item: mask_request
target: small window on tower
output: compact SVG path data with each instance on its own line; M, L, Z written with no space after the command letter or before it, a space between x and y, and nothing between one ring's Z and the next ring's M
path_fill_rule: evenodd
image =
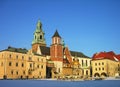
M35 34L35 38L36 40L36 36Z
M42 39L42 35L40 35L40 39Z

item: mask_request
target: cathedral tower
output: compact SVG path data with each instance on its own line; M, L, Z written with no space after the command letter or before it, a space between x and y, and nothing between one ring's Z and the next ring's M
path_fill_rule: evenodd
M42 24L39 19L37 25L35 32L34 33L34 38L32 42L32 52L36 53L37 51L38 46L46 46L45 37L44 39L44 34L45 34L42 29Z
M62 69L63 57L63 47L61 43L61 38L57 30L56 31L53 36L52 39L52 44L50 48L50 53L51 59L54 63L56 68L56 72L61 73Z

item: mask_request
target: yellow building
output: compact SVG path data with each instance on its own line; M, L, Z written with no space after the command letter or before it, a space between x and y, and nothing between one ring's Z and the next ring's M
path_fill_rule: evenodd
M119 69L120 63L119 58L117 58L116 54L115 54L112 52L99 52L101 53L94 54L92 61L92 76L95 77L112 77L119 76Z
M0 52L0 79L12 79L27 78L25 79L30 78L45 78L46 76L46 57L38 55L33 54L32 52L25 49L18 48L8 47L9 48Z
M91 77L91 58L85 57L78 57L79 62L81 65L82 72L82 76L85 78L86 77Z

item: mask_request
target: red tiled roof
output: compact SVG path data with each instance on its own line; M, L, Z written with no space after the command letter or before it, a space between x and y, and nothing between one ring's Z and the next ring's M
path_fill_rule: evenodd
M120 62L120 54L118 55L116 55L116 56Z
M119 60L120 62L120 55L117 55L112 51L108 52L103 52L97 53L93 55L92 60L104 59L108 59L118 61Z

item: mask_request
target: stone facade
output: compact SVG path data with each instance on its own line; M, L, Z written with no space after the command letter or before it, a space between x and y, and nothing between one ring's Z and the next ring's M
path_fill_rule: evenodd
M1 59L0 64L1 64L0 67L0 79L22 79L37 78L45 78L46 76L46 58L43 56L41 56L35 55L29 52L28 53L26 49L26 52L21 52L17 51L20 49L16 48L9 47L9 48L5 50L0 52L0 61Z
M117 75L118 71L117 69L118 67L119 62L107 59L104 59L100 60L93 60L92 63L92 72L93 70L92 76L95 77L107 77L108 76L113 77Z
M116 54L112 52L99 52L101 53L94 54L93 58L92 59L92 76L95 77L112 77L119 76L120 74L120 61Z

